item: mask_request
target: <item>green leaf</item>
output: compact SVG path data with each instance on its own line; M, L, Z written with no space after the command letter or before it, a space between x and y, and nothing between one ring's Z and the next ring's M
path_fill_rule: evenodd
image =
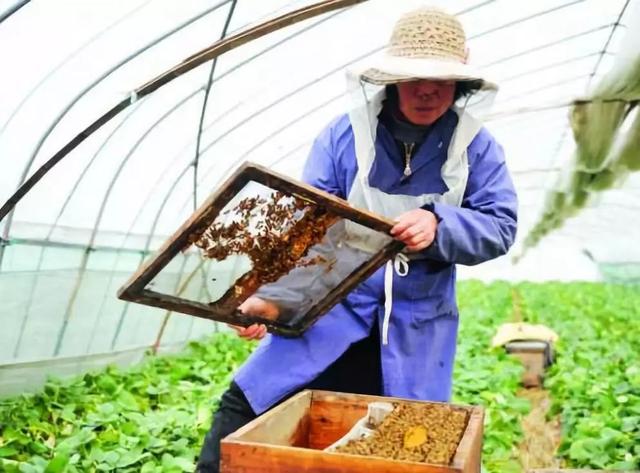
M192 472L194 470L195 466L195 465L192 459L187 458L183 457L175 457L174 460L174 464L182 469L182 471L188 472Z
M623 418L622 419L621 432L631 432L635 430L640 431L640 416L628 416Z
M0 458L4 458L11 457L17 454L20 451L16 448L11 446L2 446L4 447L0 447Z
M139 411L139 406L135 396L128 391L122 391L118 397L118 403L122 408L133 411Z
M106 374L104 374L98 378L96 383L99 388L109 394L113 394L118 390L118 385L114 379L114 378Z
M41 442L31 442L29 445L29 450L34 453L39 454L44 454L50 451L50 450L51 449Z
M19 472L22 473L44 473L44 467L34 465L25 463L21 463L19 467Z
M142 467L140 471L140 473L154 473L158 471L158 469L155 462L153 461L147 461Z
M0 471L7 473L20 473L19 467L19 463L15 461L0 459Z
M79 447L88 443L95 439L96 435L92 431L88 429L83 429L75 434L63 440L56 446L55 451L60 453L67 452L69 453L77 451Z
M117 468L123 468L137 463L151 456L149 452L144 453L139 449L133 450L125 453L121 456L117 464Z
M64 454L57 454L47 465L43 473L63 473L66 469L70 459L68 455Z
M119 463L120 459L120 455L118 452L111 450L113 451L109 451L105 452L102 458L102 462L105 463L111 467L114 467Z

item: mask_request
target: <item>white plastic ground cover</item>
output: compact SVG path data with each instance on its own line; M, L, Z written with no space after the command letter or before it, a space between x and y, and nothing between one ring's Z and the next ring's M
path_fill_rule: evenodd
M468 33L472 61L492 75L501 87L492 111L485 118L488 129L502 142L520 201L518 238L512 254L518 254L524 238L542 213L544 197L570 162L574 146L567 117L569 102L580 97L611 68L630 18L636 13L640 0L542 0L527 3L504 0L417 1L371 0L352 8L333 12L284 29L227 53L217 61L204 115L198 157L196 151L204 98L211 64L202 65L129 107L67 156L17 206L10 226L6 218L0 222L0 235L7 240L0 245L0 342L0 363L45 360L50 357L75 356L187 341L215 330L210 322L117 301L114 290L165 240L241 161L248 159L298 178L313 139L328 122L346 110L344 68L358 63L383 47L400 12L430 2L458 14ZM68 0L61 2L31 0L0 24L0 53L4 73L0 75L0 203L5 201L23 180L85 126L140 85L220 38L227 19L229 34L313 1L239 0L235 3L223 0L137 0L129 2ZM624 279L640 261L638 214L640 203L640 182L634 174L616 188L603 193L514 265L510 255L473 268L460 267L459 276L493 280L601 279L600 266ZM178 287L200 265L187 255L171 267L171 283Z

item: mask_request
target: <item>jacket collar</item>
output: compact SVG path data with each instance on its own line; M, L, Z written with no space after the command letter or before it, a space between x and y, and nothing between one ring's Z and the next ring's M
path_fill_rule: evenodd
M446 154L454 131L458 121L458 115L450 109L432 125L428 129L424 134L423 142L417 146L415 151L411 160L411 169L413 174L432 160L443 153ZM383 111L380 115L379 119L378 130L379 137L384 140L389 140L398 143L403 143L398 139L399 133L394 133L393 123L388 120L387 114ZM404 166L404 159L400 152L401 145L391 147L398 152L390 156L394 161L397 160L398 166Z

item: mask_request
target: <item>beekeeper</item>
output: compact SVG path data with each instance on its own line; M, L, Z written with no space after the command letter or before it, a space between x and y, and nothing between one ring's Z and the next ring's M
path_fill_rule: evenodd
M491 95L498 88L468 64L464 30L457 18L435 8L422 8L402 16L395 26L388 47L365 67L346 73L354 108L329 124L315 140L304 170L304 181L347 200L353 205L396 220L391 235L406 244L406 250L364 282L297 339L265 334L264 325L237 329L241 337L264 340L237 373L228 391L223 395L210 432L206 436L197 471L218 471L220 439L232 432L292 394L306 388L395 396L423 400L446 401L450 398L459 317L455 297L456 264L473 265L504 255L515 239L517 199L499 143L465 108ZM275 317L279 310L277 301L252 296L240 307L245 313ZM354 246L367 246L367 239L353 235Z

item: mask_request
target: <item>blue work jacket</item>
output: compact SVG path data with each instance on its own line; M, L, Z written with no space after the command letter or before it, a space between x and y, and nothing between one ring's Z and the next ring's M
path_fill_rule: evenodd
M473 265L504 255L515 239L517 200L501 147L486 129L482 128L468 147L469 173L465 194L460 207L438 203L429 206L439 221L434 243L412 260L406 278L394 275L392 314L390 320L388 344L380 346L384 395L424 400L445 401L450 400L458 325L458 313L455 294L456 264ZM235 376L235 381L243 391L254 411L259 415L286 396L311 382L355 342L367 337L376 318L381 328L384 311L384 266L358 287L298 338L287 338L271 334L266 336ZM426 139L411 160L412 176L403 180L404 160L394 138L381 122L377 128L375 160L369 176L369 184L389 194L415 195L447 192L447 187L440 175L440 170L447 157L447 150L458 120L457 114L450 110L433 125ZM353 133L348 116L344 115L333 121L315 140L303 173L303 180L318 188L346 199L357 172Z

